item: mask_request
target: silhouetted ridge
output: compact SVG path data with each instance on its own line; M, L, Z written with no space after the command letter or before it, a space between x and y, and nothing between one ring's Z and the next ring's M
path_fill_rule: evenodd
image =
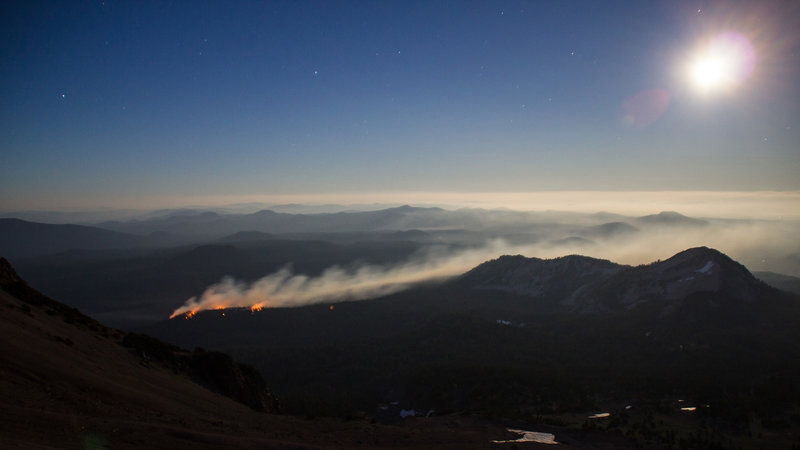
M590 236L603 237L616 237L635 233L639 231L637 227L625 222L610 222L588 228L587 232Z
M268 412L279 412L279 406L277 401L271 394L259 372L251 366L235 362L230 356L222 352L208 351L198 348L192 353L144 334L127 333L122 340L122 344L137 351L143 359L156 361L173 370L185 373L193 380L208 389L226 396L246 405L257 411Z
M742 265L735 261L725 254L715 249L702 246L685 250L678 253L663 262L657 262L652 265L661 265L673 268L686 268L701 263L705 264L709 261L718 265L724 270L733 270L744 276L752 276L748 270Z
M769 285L784 291L800 295L800 277L797 277L783 274L765 271L753 273L758 279L764 281Z
M479 290L494 290L532 297L540 298L549 304L573 311L593 313L630 309L640 304L652 301L676 301L698 293L717 293L729 299L752 301L772 292L772 288L755 278L745 267L719 251L704 246L683 251L666 260L637 267L619 265L609 261L576 255L571 255L548 260L519 256L504 256L482 264L463 275L458 282Z
M507 278L512 274L514 279L528 275L535 276L542 271L559 272L578 272L595 268L616 268L620 266L607 260L598 259L579 255L571 255L550 259L543 259L518 255L503 255L496 259L485 262L481 264L462 275L461 279L475 279L481 277L503 277Z
M480 290L496 290L524 296L543 297L550 303L567 302L569 297L581 286L591 283L604 276L614 273L624 267L608 261L579 255L571 255L547 260L516 255L503 257L483 263L460 277L458 282Z
M674 211L664 211L657 214L644 216L637 218L639 222L652 225L667 225L674 226L678 225L693 226L704 226L709 223L704 220L691 218Z
M48 255L73 249L94 250L143 248L150 244L145 237L90 226L67 224L53 224L33 222L10 218L0 218L0 254L9 258Z
M4 258L0 257L0 285L15 283L21 281L19 277L11 264Z
M44 309L48 314L61 316L65 322L97 332L101 332L106 335L112 334L113 330L101 324L94 319L83 314L77 309L51 299L35 289L29 286L23 279L19 277L12 265L4 258L0 258L0 289L22 301L30 311L28 305L35 307Z

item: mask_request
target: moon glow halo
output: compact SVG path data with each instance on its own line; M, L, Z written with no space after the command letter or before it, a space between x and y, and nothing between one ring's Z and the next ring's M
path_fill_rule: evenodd
M702 94L708 94L728 91L740 84L750 76L754 67L755 57L752 45L743 35L733 32L724 32L714 36L707 44L698 50L688 64L688 78L694 88Z

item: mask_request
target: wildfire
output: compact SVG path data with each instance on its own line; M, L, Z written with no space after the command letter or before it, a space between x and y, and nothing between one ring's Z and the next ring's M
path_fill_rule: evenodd
M205 308L196 307L192 309L179 312L181 310L177 310L168 318L172 319L178 317L182 317L186 320L193 318L196 314L202 310L211 310L220 312L220 317L226 317L226 310L232 306L224 304L218 304L216 305ZM233 307L236 308L249 309L250 313L253 314L262 310L267 307L266 302L260 302L244 307Z

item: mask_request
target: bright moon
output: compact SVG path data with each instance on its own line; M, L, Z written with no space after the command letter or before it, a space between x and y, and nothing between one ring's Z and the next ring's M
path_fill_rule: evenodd
M731 32L725 32L717 35L704 47L699 50L688 65L688 77L695 89L702 93L709 93L728 90L744 81L752 72L755 58L753 49L748 40L740 34Z

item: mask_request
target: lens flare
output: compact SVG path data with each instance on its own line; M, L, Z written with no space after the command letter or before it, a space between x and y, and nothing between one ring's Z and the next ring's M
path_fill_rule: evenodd
M670 95L665 89L653 89L640 92L624 101L621 108L620 121L621 125L626 128L642 129L648 127L659 119L668 108L670 101Z
M755 56L753 48L748 39L739 33L731 32L724 32L716 35L703 47L695 54L688 66L688 77L695 89L702 93L708 93L728 90L740 84L750 76L753 70L755 62Z

